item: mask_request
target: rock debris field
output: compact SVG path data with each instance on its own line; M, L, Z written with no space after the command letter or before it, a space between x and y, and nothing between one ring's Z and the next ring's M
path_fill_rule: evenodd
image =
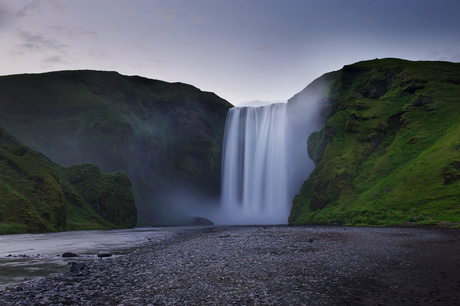
M131 254L114 258L104 258L84 263L84 269L51 277L37 279L0 291L0 305L241 305L460 305L460 230L425 228L376 228L328 227L250 226L187 229L160 243L152 243Z

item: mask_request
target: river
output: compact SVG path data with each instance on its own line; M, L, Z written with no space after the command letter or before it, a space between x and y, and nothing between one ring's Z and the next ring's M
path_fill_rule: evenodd
M148 228L140 228L116 230L105 230L77 231L35 234L0 235L0 289L31 279L53 275L69 271L68 262L75 261L102 260L96 256L101 251L106 251L116 256L123 256L149 243L161 242L177 233L188 229L183 227L150 227ZM74 252L79 257L61 257L64 252Z

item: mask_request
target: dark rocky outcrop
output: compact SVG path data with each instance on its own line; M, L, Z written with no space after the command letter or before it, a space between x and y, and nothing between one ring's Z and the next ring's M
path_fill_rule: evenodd
M96 165L105 172L123 171L129 175L142 225L175 223L174 216L181 213L181 208L174 207L170 196L193 190L202 197L218 197L220 192L220 172L222 139L226 115L230 104L212 93L202 91L192 86L180 83L170 83L133 76L123 76L115 72L89 71L63 71L41 74L16 75L0 77L0 119L2 126L28 146L43 153L54 161L67 167L77 164L91 163ZM105 201L97 208L111 220L110 210L105 207L116 201L115 190L102 187L97 191L87 189L89 201ZM70 179L81 188L85 186L78 180L84 177L75 173ZM72 170L95 173L94 169L85 165ZM120 176L117 183L127 185L129 181ZM78 206L78 198L74 199Z

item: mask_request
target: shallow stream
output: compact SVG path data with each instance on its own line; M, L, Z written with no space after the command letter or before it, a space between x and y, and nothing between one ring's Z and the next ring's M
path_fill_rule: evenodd
M34 234L0 235L0 289L34 278L48 276L69 271L68 262L75 261L101 260L96 255L101 251L109 252L115 256L122 256L136 250L149 242L153 243L162 241L172 236L177 232L187 230L182 227L171 227L151 228L141 228L118 230L104 230L80 231ZM66 252L76 253L79 257L61 257Z

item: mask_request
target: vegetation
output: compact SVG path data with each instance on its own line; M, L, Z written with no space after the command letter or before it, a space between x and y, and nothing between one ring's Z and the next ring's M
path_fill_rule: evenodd
M139 224L147 225L164 223L171 219L172 207L167 197L169 193L184 189L198 190L208 196L218 196L220 191L220 172L222 139L226 115L230 104L212 93L203 92L192 86L179 83L170 83L133 76L123 76L115 72L87 71L63 71L41 74L16 75L0 77L0 118L2 126L25 144L49 157L54 161L65 166L86 163L95 164L106 172L124 171L133 183L133 190L139 215Z
M137 214L130 182L127 176L123 173L103 174L97 166L88 164L64 168L54 163L43 155L25 146L0 127L0 234L88 229L101 229L135 227Z
M290 224L308 224L313 223L359 225L393 225L408 222L422 225L443 222L460 222L460 103L460 64L444 62L413 62L396 59L384 59L355 63L327 76L329 78L326 96L328 102L324 128L308 137L308 153L315 163L316 167L295 198L289 220Z

